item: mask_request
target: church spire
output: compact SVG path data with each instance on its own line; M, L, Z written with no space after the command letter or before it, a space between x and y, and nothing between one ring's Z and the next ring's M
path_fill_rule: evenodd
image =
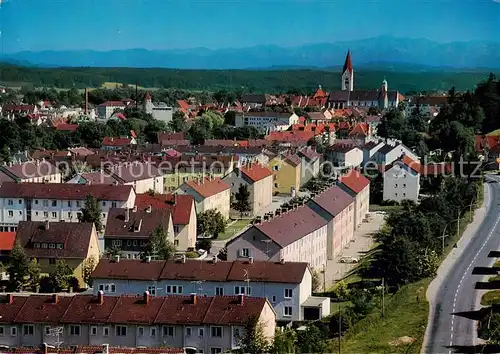
M351 54L349 49L348 51L342 73L341 83L341 87L342 91L351 91L351 93L354 89L354 72L351 59Z
M353 68L351 58L350 50L348 50L348 53L347 53L343 69L343 71L341 72L345 73L348 69L349 73L353 73Z

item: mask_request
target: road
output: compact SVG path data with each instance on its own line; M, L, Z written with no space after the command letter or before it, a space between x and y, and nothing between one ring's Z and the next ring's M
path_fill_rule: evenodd
M481 293L475 290L475 283L482 280L481 276L471 274L474 267L479 266L491 267L495 260L487 257L490 250L500 250L500 238L498 227L500 216L500 183L486 183L487 192L485 196L486 210L474 221L477 225L471 224L470 228L474 229L470 235L464 235L458 244L458 248L454 250L443 263L443 269L435 281L435 290L431 289L432 283L427 294L431 307L430 320L428 324L426 340L422 353L453 353L451 346L460 345L472 345L477 344L476 322L453 314L459 312L479 309ZM498 181L498 176L491 176L494 180ZM431 297L429 292L434 292Z

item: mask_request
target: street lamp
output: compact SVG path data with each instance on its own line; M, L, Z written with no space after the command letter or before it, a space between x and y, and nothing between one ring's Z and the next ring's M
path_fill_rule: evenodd
M472 212L472 206L474 205L475 201L475 199L473 199L473 200L469 205L465 207L461 210L459 210L457 217L457 219L455 220L450 221L444 228L442 236L440 237L442 240L442 252L444 253L445 244L445 239L446 235L445 234L448 226L452 223L457 222L457 235L459 235L460 227L460 218L461 212L467 208L469 208L471 214Z

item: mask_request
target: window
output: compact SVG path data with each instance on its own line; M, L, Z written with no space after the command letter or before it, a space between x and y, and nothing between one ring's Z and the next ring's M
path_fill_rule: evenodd
M72 202L71 201L67 201L67 206L70 207L72 206Z
M75 336L80 336L80 325L70 325L70 335Z
M36 205L39 204L38 200L35 199L35 203Z
M5 335L5 331L4 327L0 327L0 336L4 336Z
M218 326L212 326L211 329L211 337L222 337L222 327Z
M114 293L116 291L116 287L115 284L100 284L99 286L99 290L101 290L106 293Z
M284 315L285 317L289 317L292 316L292 307L286 306L284 308Z
M183 290L183 288L182 286L172 285L167 285L166 289L166 293L169 294L182 294Z
M57 218L57 213L56 212L52 212L51 215L51 216L53 219Z
M44 218L48 218L48 212L44 212L43 214Z
M96 336L97 334L97 326L91 326L90 331L92 336Z
M174 246L179 246L179 240L174 240Z
M48 200L43 200L43 206L47 207L48 205Z
M52 206L55 207L57 206L57 200L52 200Z
M49 258L49 264L51 265L55 265L56 263L56 259L54 258Z
M19 211L19 215L22 216L22 211Z
M49 245L49 249L55 249L56 248L54 243L50 243Z
M111 204L112 208L116 208L117 207L117 203L115 202L111 202Z
M150 336L152 337L156 337L156 329L157 328L153 327L151 328L150 329Z
M395 184L395 188L398 188L398 184Z
M117 325L115 328L116 337L117 336L127 336L127 326L121 326Z
M204 336L204 328L199 328L198 333L199 336L202 337Z
M170 326L163 326L163 336L168 336L173 337L174 335L174 327Z
M291 288L285 288L284 291L284 296L287 300L288 299L292 298L293 292Z
M48 248L48 244L47 243L43 243L41 244L43 249L47 249Z
M34 326L32 325L23 325L23 335L25 336L30 335L34 335Z
M403 184L403 188L406 188L406 184Z
M406 197L406 193L403 193L403 197Z
M396 192L395 194L396 198L398 195Z
M57 245L57 249L63 249L63 244L59 243Z
M8 212L8 216L11 217L13 217L13 211L9 210Z
M45 335L51 335L51 327L49 326L45 326L44 329Z
M192 334L192 328L190 327L186 327L186 336L191 336Z
M234 290L234 294L237 295L250 295L251 293L251 287L243 286L235 286Z
M218 347L212 347L211 350L211 354L218 354L222 353L222 348Z
M280 166L279 165L275 165L274 167L273 165L273 169L274 171L278 171Z
M237 339L240 339L240 330L238 328L234 328L233 326L233 337Z
M109 336L109 327L103 327L103 336Z
M127 240L127 245L129 248L132 244L132 241L131 240Z
M10 332L11 336L17 336L17 327L11 327Z
M72 214L73 213L69 212L68 211L67 216L70 220L72 218Z
M148 290L149 294L154 296L155 294L156 296L156 288L153 284L153 286L148 286L147 292Z
M80 205L80 201L76 201L76 207L78 207L79 209Z
M279 188L279 183L274 183L275 188Z
M122 241L120 240L113 240L112 242L113 246L117 247L121 247L122 243Z
M81 212L77 212L77 217L79 220L82 216L82 213Z
M277 300L277 299L275 295L273 295L272 297L272 301L274 304Z
M138 327L138 336L142 337L143 335L144 337L144 327Z
M251 253L249 248L244 248L242 249L241 250L241 256L244 257L250 257Z
M223 287L216 287L215 290L215 295L218 296L223 296L224 294Z
M106 206L106 202L104 200L102 203L103 208L104 207Z
M8 201L8 205L10 206L13 205L13 200L9 199Z
M133 240L132 244L133 242L133 246L137 246L138 243L137 240Z
M180 229L178 225L174 225L173 227L174 231L174 233L179 233Z

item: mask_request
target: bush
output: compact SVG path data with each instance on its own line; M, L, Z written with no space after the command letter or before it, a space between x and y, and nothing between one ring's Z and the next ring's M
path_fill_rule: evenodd
M199 256L199 254L197 252L193 251L188 251L190 252L186 252L185 255L188 258L198 258Z

